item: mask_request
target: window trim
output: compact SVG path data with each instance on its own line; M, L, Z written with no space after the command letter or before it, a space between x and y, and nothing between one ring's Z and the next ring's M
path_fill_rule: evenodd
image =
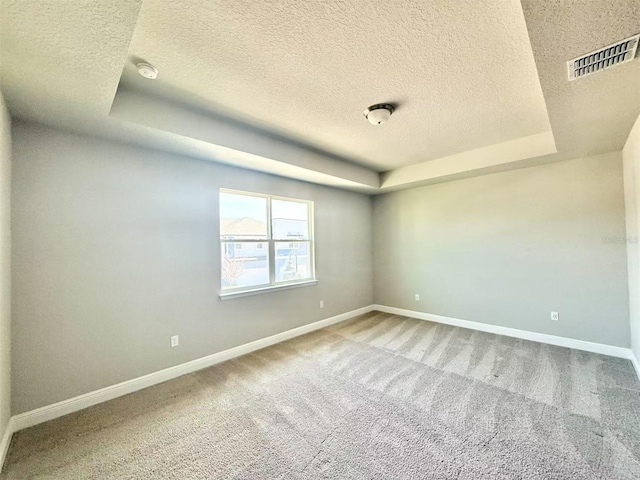
M220 267L219 278L222 282L222 250L225 243L251 242L260 243L267 243L269 275L269 283L245 287L223 289L221 284L219 295L221 300L287 289L317 284L315 258L315 241L314 202L311 200L230 189L220 187L219 192L218 217L220 222L220 199L222 193L265 198L267 202L267 239L234 239L224 240L221 231L219 235ZM288 201L307 205L308 240L294 239L277 239L273 237L272 200ZM303 279L288 281L276 282L276 263L275 246L276 242L303 242L309 244L309 258L311 276Z
M227 300L242 297L256 295L270 292L310 286L316 285L318 282L317 278L312 280L308 280L292 283L282 283L275 286L269 286L257 288L253 288L242 290L225 291L219 294L219 298L222 300Z

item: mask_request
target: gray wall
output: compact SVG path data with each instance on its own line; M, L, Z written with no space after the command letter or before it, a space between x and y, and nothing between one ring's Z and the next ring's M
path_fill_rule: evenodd
M11 204L11 129L9 115L0 92L0 439L2 439L10 417L11 377L10 363L11 359L11 334L10 330L11 322L11 228L10 212Z
M13 128L13 274L13 415L371 304L375 303L624 347L630 346L621 152L391 193L370 199L366 196L68 133L15 121ZM315 201L318 285L223 301L219 300L218 188L223 187L303 198ZM8 232L6 203L3 198L2 233ZM168 337L179 333L181 345L171 350ZM560 322L549 320L550 310L560 311ZM10 186L3 169L3 188ZM2 277L3 291L8 292L6 278ZM10 166L4 154L2 168Z
M623 149L624 181L628 264L630 317L631 348L636 358L640 363L640 234L639 230L640 220L640 116L634 126Z
M377 197L374 202L374 296L377 304L623 347L630 347L622 164L620 152L391 193ZM560 322L550 321L550 311L559 311ZM420 293L420 302L414 300L414 293Z
M372 304L372 278L371 199L366 196L91 138L62 133L52 129L16 122L14 126L13 187L13 414L17 414L316 321ZM218 297L220 286L218 189L222 187L308 199L315 201L316 262L318 285L222 301ZM180 334L180 347L170 348L170 335ZM319 300L325 301L325 309L319 309Z

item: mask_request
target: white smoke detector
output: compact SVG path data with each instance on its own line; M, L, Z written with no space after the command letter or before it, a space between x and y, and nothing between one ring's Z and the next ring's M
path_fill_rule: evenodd
M376 104L367 108L363 113L369 122L374 125L379 125L385 123L390 117L394 110L393 105L389 104Z
M158 70L154 66L146 62L142 62L137 64L138 73L145 78L150 79L156 79L158 74Z

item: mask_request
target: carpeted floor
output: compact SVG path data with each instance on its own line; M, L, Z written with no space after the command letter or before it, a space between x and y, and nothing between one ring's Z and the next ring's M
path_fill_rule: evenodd
M411 319L375 312L15 434L1 478L6 479L313 479L640 479L640 385L629 361Z

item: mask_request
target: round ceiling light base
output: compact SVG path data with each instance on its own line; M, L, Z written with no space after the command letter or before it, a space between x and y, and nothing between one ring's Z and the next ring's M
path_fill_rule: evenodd
M390 117L394 110L393 105L385 103L377 104L368 107L363 113L364 115L371 124L376 125L380 125L386 122Z

